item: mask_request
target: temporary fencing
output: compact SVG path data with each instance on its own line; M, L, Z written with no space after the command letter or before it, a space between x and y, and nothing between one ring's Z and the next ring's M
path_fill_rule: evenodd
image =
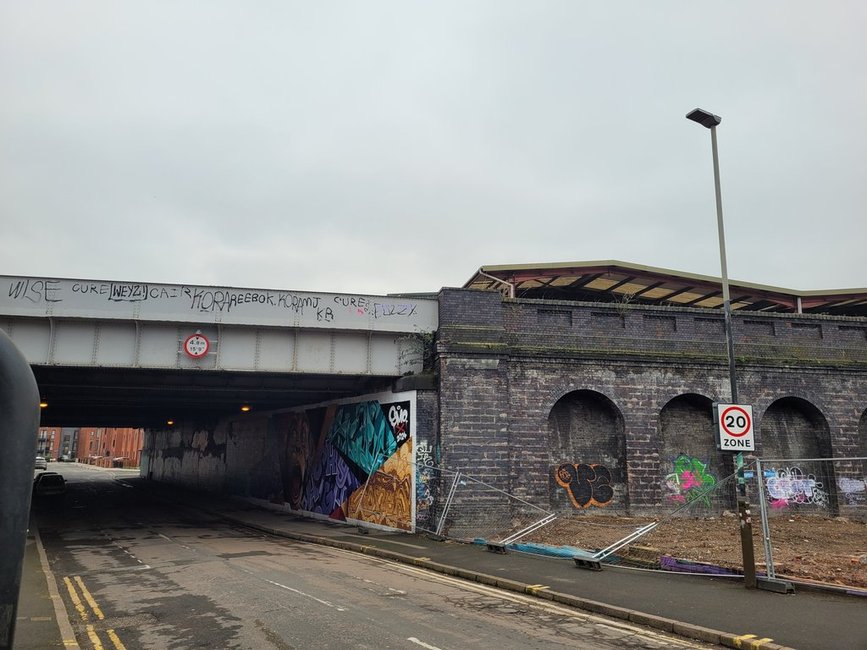
M678 467L662 481L657 505L634 510L594 507L579 509L547 509L460 470L449 469L430 463L410 464L408 471L415 475L416 493L414 512L409 499L382 496L406 492L406 473L400 478L383 474L371 481L371 486L350 509L354 517L380 524L468 542L482 540L492 550L510 548L579 559L592 566L607 563L684 572L739 576L743 571L742 525L738 513L739 496L747 501L753 536L753 552L758 574L820 578L819 568L803 559L804 544L811 544L827 557L832 551L834 517L867 523L867 458L837 459L753 459L740 470L720 478L694 465ZM852 562L862 562L852 570L867 573L863 550ZM796 568L790 565L791 557L799 558ZM778 557L786 561L781 571ZM845 548L854 548L849 539Z
M420 465L416 467L417 485L417 530L425 531L441 536L463 541L483 540L501 545L513 543L547 524L555 518L554 514L459 470L450 470L430 465Z
M644 516L627 516L617 513L601 514L599 509L578 512L553 522L541 535L530 537L534 541L542 541L579 551L582 557L589 556L601 562L651 568L680 571L736 574L742 562L738 532L737 506L739 482L737 472L721 479L707 474L686 472L678 477L677 489L668 489L663 504L654 508L646 508ZM746 492L753 491L751 472L744 471L742 484ZM717 561L722 554L724 562L711 564L711 560ZM671 540L677 540L677 548L670 547ZM708 562L708 567L700 566L701 561ZM720 530L726 532L721 540Z
M840 458L760 459L757 463L758 494L761 513L763 547L769 577L774 578L779 570L785 573L802 572L805 567L781 566L775 562L775 556L792 555L792 524L797 524L798 543L810 541L814 547L821 548L827 557L836 553L834 544L837 539L833 519L840 518L844 521L853 520L867 523L867 457ZM859 566L867 555L867 543L860 549L863 555L851 558L853 570L858 569L867 573L867 569ZM803 566L803 556L799 555L799 561Z

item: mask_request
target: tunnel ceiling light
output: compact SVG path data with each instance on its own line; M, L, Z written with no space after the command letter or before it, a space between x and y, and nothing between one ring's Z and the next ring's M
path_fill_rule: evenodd
M39 406L41 409L47 408L48 404L47 401L45 401L44 399L40 401Z
M168 421L167 419L167 425L169 426L173 426L174 424L174 420L169 419Z
M247 404L245 404L241 406L240 409L242 412L248 412L251 410L251 406Z

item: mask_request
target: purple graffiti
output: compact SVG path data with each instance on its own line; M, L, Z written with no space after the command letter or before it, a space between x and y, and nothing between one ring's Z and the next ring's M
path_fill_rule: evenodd
M306 483L302 508L306 510L342 519L346 517L342 507L352 493L359 487L360 483L336 449L330 442L326 442L317 461L313 466Z

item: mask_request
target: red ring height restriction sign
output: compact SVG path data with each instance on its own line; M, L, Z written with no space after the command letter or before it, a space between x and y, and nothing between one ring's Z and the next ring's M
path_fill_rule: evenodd
M719 448L724 451L742 452L743 451L755 451L752 407L748 405L726 404L717 404L717 411L718 417L717 421L719 438Z
M190 358L197 359L204 357L208 352L210 345L209 338L198 332L187 337L183 344L184 351Z

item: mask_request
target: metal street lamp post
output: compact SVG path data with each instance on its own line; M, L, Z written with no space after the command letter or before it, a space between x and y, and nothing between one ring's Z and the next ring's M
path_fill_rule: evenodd
M738 404L738 394L733 341L731 308L726 256L719 167L716 128L721 122L721 117L704 110L697 108L686 115L687 119L696 122L709 129L711 134L717 220L723 297L724 325L727 347L731 400L732 404ZM735 460L737 469L738 491L738 509L745 583L746 588L756 588L756 571L754 555L751 520L749 506L746 496L746 488L743 471L743 454L739 451Z

